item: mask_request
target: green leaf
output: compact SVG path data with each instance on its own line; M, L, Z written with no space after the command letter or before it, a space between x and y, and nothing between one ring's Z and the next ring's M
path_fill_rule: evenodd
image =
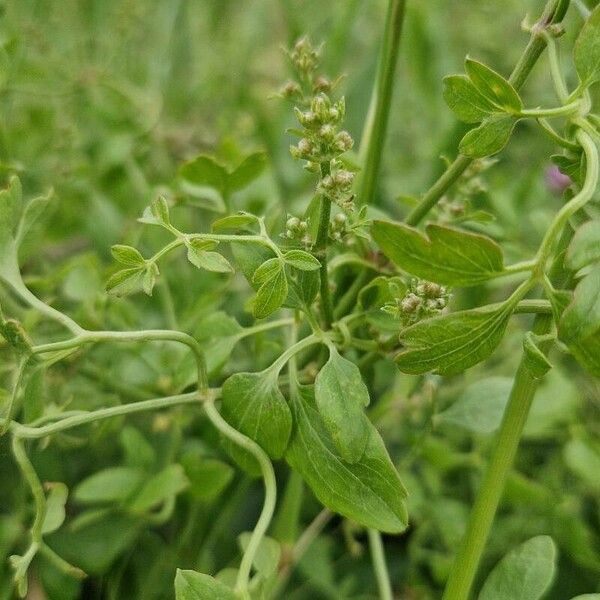
M27 234L46 209L54 194L53 190L51 190L45 195L34 198L25 205L23 212L16 235L16 241L17 245L20 245Z
M272 277L264 281L258 290L254 300L253 313L256 318L265 318L281 307L288 295L288 285L285 270L280 262L281 266Z
M60 528L64 521L66 516L65 507L68 495L68 487L63 483L55 482L48 485L50 490L46 500L46 511L42 527L42 534L49 534Z
M158 224L165 226L169 226L170 222L169 207L166 198L159 196L152 200L150 208L152 215Z
M473 159L491 156L501 151L506 145L518 120L516 117L502 115L491 117L483 121L481 125L467 132L460 142L459 147L459 151L464 155Z
M300 250L290 250L284 254L284 259L286 263L295 268L304 271L311 271L318 270L321 265L319 261L314 256L307 252Z
M401 331L400 339L406 348L395 358L396 363L401 371L413 374L419 374L431 371L443 375L452 375L463 371L488 358L494 351L502 339L514 304L506 302L501 305L491 305L432 318L417 323Z
M10 240L14 240L14 235L22 216L23 208L22 190L20 180L15 176L10 178L8 188L0 190L0 254L5 244Z
M584 340L600 330L600 279L600 265L598 265L579 282L574 292L573 300L565 310L559 323L559 333L561 340L568 345L572 342Z
M188 491L190 495L199 500L210 502L214 500L227 488L234 476L234 469L228 464L219 460L200 456L197 453L189 452L182 456L181 461L190 484Z
M74 490L74 498L78 503L85 504L120 502L124 501L133 495L141 486L146 476L141 469L123 466L111 467L100 471L81 481Z
M358 462L351 464L344 461L338 453L318 411L315 402L313 389L309 387L300 387L297 393L291 393L291 399L295 428L285 459L300 473L321 503L330 509L362 525L391 533L399 533L407 527L408 518L404 501L407 494L388 455L384 444L376 429L369 423L370 434L364 454Z
M121 264L131 267L136 267L145 266L145 259L136 248L124 245L113 245L111 248L111 253L115 260Z
M267 578L276 573L281 557L281 548L279 543L272 538L265 536L261 540L256 554L253 563L255 569L263 578ZM239 535L238 540L241 549L245 552L248 546L252 534L249 532L245 532Z
M577 438L568 442L564 449L564 460L568 468L584 481L587 485L596 490L600 490L600 481L598 475L600 472L600 449L590 440Z
M552 368L552 364L549 361L544 353L537 346L534 334L529 332L524 336L523 343L525 366L535 380L541 378Z
M250 243L237 242L233 242L230 246L237 266L251 285L256 289L259 287L252 280L254 274L258 267L271 258L275 256L272 250L262 245Z
M371 432L368 420L364 412L364 407L368 405L370 401L368 389L363 381L360 371L355 364L341 356L334 347L329 347L329 360L321 369L316 378L314 387L316 403L324 424L328 431L339 453L346 462L353 463L358 462L364 453Z
M179 170L179 175L185 180L197 186L206 186L214 188L221 193L224 193L227 179L227 170L213 158L206 155L200 155L181 166Z
M234 270L228 260L219 253L205 250L206 245L202 239L194 240L193 238L187 245L187 257L190 262L199 269L203 269L211 272L224 273L230 273Z
M271 258L266 261L256 269L252 277L252 282L259 285L259 286L276 277L284 268L284 264L280 258Z
M467 123L478 123L498 109L485 97L481 94L469 79L463 75L452 75L444 78L443 83L443 96L446 103L459 119Z
M451 424L458 426L474 433L488 435L496 431L500 425L512 386L512 379L507 377L488 377L468 385L458 399L445 410L437 414L435 418L436 423Z
M385 221L374 221L372 233L375 240L385 255L404 271L421 278L447 285L474 285L490 279L503 271L503 256L500 248L491 238L449 227L433 224L427 226L425 235L418 230L405 224Z
M181 465L177 464L171 464L155 475L150 478L135 495L128 505L129 510L134 513L143 514L156 507L161 503L178 494L188 486L189 482Z
M600 6L597 6L586 21L583 26L579 34L574 47L574 62L577 73L584 87L587 87L600 79Z
M152 296L153 289L155 285L157 276L158 276L159 272L158 266L154 262L149 262L146 266L143 276L142 283L142 288L145 294Z
M237 230L258 222L258 218L254 215L246 212L242 212L224 217L213 222L211 227L212 231L217 232L227 230Z
M578 228L568 248L565 259L565 266L575 271L596 262L600 262L600 221L596 220L592 220Z
M136 292L143 288L144 284L144 277L147 270L143 267L138 267L134 268L129 268L118 271L110 277L106 284L106 291L110 294L120 297Z
M571 599L572 600L600 600L600 593L592 593L590 594L586 594L580 595Z
M554 577L556 556L555 544L549 536L537 536L525 542L505 556L496 566L488 577L479 596L479 600L539 600L550 587Z
M465 69L468 76L476 89L486 98L502 111L510 113L519 113L523 108L523 104L517 92L511 84L502 76L484 64L467 57L465 61Z
M176 600L239 600L238 596L229 588L209 575L202 574L194 571L177 569L175 580L175 586Z
M267 370L259 373L237 373L228 378L222 386L222 415L231 425L255 441L273 458L278 458L282 456L288 444L292 426L291 410L279 388L277 378L272 372Z
M296 270L296 272L292 273L288 280L289 289L287 299L286 297L285 305L292 308L298 308L305 311L309 309L318 294L320 283L320 274L318 270L308 271Z
M256 152L246 157L238 167L234 171L229 174L227 181L227 186L230 191L238 191L246 187L256 179L264 170L267 164L267 155L263 152Z

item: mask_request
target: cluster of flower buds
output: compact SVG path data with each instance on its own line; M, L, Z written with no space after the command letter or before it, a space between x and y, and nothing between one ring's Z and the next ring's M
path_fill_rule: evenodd
M329 235L332 240L336 242L342 242L346 236L351 232L348 226L348 217L343 213L337 213L333 218L329 226Z
M409 325L441 313L447 306L450 295L447 288L436 283L413 279L410 284L407 293L401 297L397 297L394 302L386 304L382 309L386 312L400 319L404 325Z
M352 187L354 180L354 173L343 168L339 161L333 160L331 163L331 173L320 180L318 187L318 191L324 194L332 201L345 210L351 210L353 207L353 201L354 195L352 192Z
M339 126L343 120L345 113L345 103L343 98L333 103L325 93L320 92L312 98L309 109L305 111L295 108L296 117L303 128L302 136L297 145L291 146L290 151L294 158L308 161L307 168L312 171L317 171L322 163L329 162L353 147L353 139L346 130L339 130Z
M297 217L293 216L288 216L285 233L283 234L286 239L298 241L307 248L311 246L312 240L308 228L308 222Z

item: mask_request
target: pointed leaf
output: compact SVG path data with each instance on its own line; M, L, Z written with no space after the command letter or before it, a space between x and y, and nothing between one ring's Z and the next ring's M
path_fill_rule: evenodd
M465 69L469 78L477 90L486 98L501 110L510 113L517 113L522 110L523 104L517 92L511 84L503 77L495 71L482 63L467 57L465 61Z
M297 269L305 271L311 271L318 270L321 265L319 261L314 256L307 252L300 250L290 250L284 254L284 259L287 264Z
M284 268L280 268L274 276L264 282L259 289L254 300L253 313L256 318L265 318L282 306L288 294L288 285Z
M222 583L207 575L189 570L182 570L178 569L176 573L175 582L175 588L176 600L239 600L238 596L232 590Z
M136 292L143 288L144 284L144 278L146 271L142 266L137 268L131 268L120 270L110 277L106 284L106 291L111 294L120 297Z
M588 265L596 262L600 262L600 220L592 220L578 228L568 248L565 260L565 264L569 269L578 270Z
M481 158L494 155L502 150L508 142L518 119L511 116L500 116L496 117L491 117L483 121L480 126L469 131L462 139L459 145L459 150L462 154L471 158Z
M597 6L592 12L584 24L577 38L574 49L574 59L576 70L583 85L587 87L600 79L600 6Z
M146 261L137 249L133 247L125 245L113 245L111 248L111 253L114 259L121 264L131 267L137 267L144 266Z
M42 527L42 534L49 534L57 530L63 523L65 519L65 507L68 495L68 488L64 483L57 482L50 484L50 491L46 500L46 511Z
M141 469L129 467L122 466L118 467L111 467L97 472L81 481L74 490L74 499L79 503L84 504L121 502L127 499L136 491L140 488L145 478L145 474Z
M173 496L177 495L190 485L180 464L171 464L148 480L129 503L128 508L132 512L141 514L147 512Z
M483 96L466 76L462 75L452 75L444 78L443 96L446 103L459 119L466 123L476 123L480 122L498 109L484 96Z
M254 215L249 213L241 212L240 213L226 216L213 222L211 227L212 231L217 232L225 230L237 230L258 222L258 218Z
M267 164L267 155L263 152L256 152L246 157L238 167L233 172L229 174L227 181L227 186L230 191L238 191L246 187L262 174Z
M199 156L183 165L179 170L179 175L185 180L197 186L206 186L214 188L221 193L224 193L227 177L227 173L224 167L217 162L214 158L206 155L199 155Z

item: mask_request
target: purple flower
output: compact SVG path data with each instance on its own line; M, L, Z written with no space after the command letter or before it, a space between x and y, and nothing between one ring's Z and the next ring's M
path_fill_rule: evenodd
M545 181L549 190L556 194L561 194L571 185L572 181L570 177L561 172L556 165L551 165L546 169L545 176Z

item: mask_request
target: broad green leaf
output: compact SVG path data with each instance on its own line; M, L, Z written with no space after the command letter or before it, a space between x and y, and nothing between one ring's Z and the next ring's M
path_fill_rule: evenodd
M162 196L158 196L152 200L150 208L152 215L158 224L165 226L169 226L170 222L169 207L166 199Z
M478 127L467 132L460 142L459 147L459 151L464 155L474 159L491 156L501 151L506 145L518 120L517 118L510 116L502 115L504 116L494 116L484 120Z
M128 508L131 512L140 514L148 511L156 507L161 503L183 491L190 484L181 465L177 464L171 464L145 482L144 484L128 504Z
M113 245L111 248L111 253L114 259L121 264L130 267L139 267L145 265L145 259L136 248L124 245Z
M253 274L252 281L259 286L276 277L284 269L284 265L280 258L273 258L266 261L257 268Z
M292 467L300 473L321 503L330 509L362 525L391 533L399 533L407 527L408 518L404 501L407 493L388 455L384 444L376 429L369 424L370 434L364 454L358 462L351 464L344 461L338 453L317 409L312 388L303 386L295 393L290 394L295 427L285 458Z
M46 511L42 527L42 534L49 534L59 529L65 519L65 506L68 495L68 488L64 483L56 482L49 484L50 490L46 500Z
M284 259L286 263L295 268L304 271L310 271L319 270L321 264L314 256L307 252L300 250L289 250L284 255Z
M485 435L490 434L497 430L500 425L512 386L512 379L508 377L490 377L475 382L466 387L460 397L445 410L435 416L436 423L446 423L453 424L472 432Z
M478 600L540 600L549 588L554 578L556 555L556 547L550 536L538 536L530 539L513 550L508 554L497 564L488 577L479 595Z
M274 276L264 282L258 290L254 300L253 309L253 313L256 318L265 318L281 307L288 295L288 285L285 270L282 266L275 274Z
M538 347L534 336L530 331L524 336L523 345L525 366L532 376L533 378L537 379L541 378L553 367L544 353Z
M493 305L439 316L419 322L401 331L400 339L406 348L395 359L396 363L401 371L413 374L419 374L431 371L443 375L450 375L458 373L488 358L494 351L502 339L513 308L511 302L500 305Z
M364 407L368 405L370 401L368 389L363 381L360 371L355 364L341 356L334 347L329 347L329 360L321 369L316 378L314 388L316 404L324 423L339 453L346 462L353 463L359 461L364 452L371 433L370 425L364 411Z
M199 155L199 156L183 165L179 170L179 175L185 180L197 186L206 186L214 188L223 194L225 190L227 175L226 169L213 158L206 155Z
M280 561L281 553L281 548L279 543L272 538L265 536L261 540L256 554L253 563L255 569L262 577L267 578L276 573ZM249 543L252 534L249 532L244 532L237 538L241 549L245 552Z
M146 266L145 270L143 274L142 284L142 288L145 294L152 296L153 289L155 285L157 276L159 275L159 270L157 265L153 262L149 262Z
M518 113L523 109L523 104L517 92L511 84L503 77L495 71L482 63L467 57L465 61L465 69L469 78L477 90L486 98L501 110L505 112L514 113Z
M202 457L196 453L188 452L182 456L181 461L190 484L188 491L194 498L208 502L215 500L227 487L233 478L234 474L234 469L228 464L217 459Z
M238 596L227 586L208 575L189 570L182 570L178 569L176 573L175 582L175 588L176 600L239 600Z
M318 294L320 283L320 274L318 270L308 271L297 270L291 274L288 280L289 289L285 304L287 307L296 308L303 310L307 310L312 304Z
M230 173L227 180L227 186L230 192L238 191L246 187L262 174L267 164L267 155L263 152L256 152L246 157L239 166Z
M444 78L443 96L446 103L459 119L467 123L477 123L498 110L487 98L483 96L466 76L462 75L452 75Z
M258 218L252 214L244 212L242 212L235 214L226 216L213 222L211 226L212 231L217 232L225 230L237 230L258 222Z
M232 242L231 247L236 265L250 284L257 290L259 286L253 283L253 276L258 267L268 260L275 257L273 251L262 245L250 243L236 242Z
M564 459L567 466L590 486L594 489L600 490L600 448L590 440L577 438L568 442L564 449Z
M146 476L141 469L123 466L118 467L111 467L100 471L81 481L74 490L74 499L79 503L83 504L121 502L132 496L141 486Z
M153 447L139 430L132 426L128 425L123 428L120 433L119 438L120 445L124 453L125 463L128 467L133 467L142 469L146 469L152 466L156 460L156 454Z
M600 331L582 340L574 340L568 344L569 349L580 365L584 367L591 374L596 377L600 377Z
M559 323L559 332L561 340L568 345L572 342L582 341L591 336L600 330L600 265L598 265L579 282L574 292L573 300L565 310Z
M187 246L187 257L190 262L199 269L203 269L211 272L224 273L228 273L233 272L233 268L227 259L217 252L209 251L205 250L206 245L202 243L204 240L196 240L192 239Z
M592 220L578 228L568 248L565 259L565 264L569 269L578 270L588 265L596 262L600 262L600 220Z
M137 267L133 268L129 268L118 271L110 277L106 284L106 291L109 293L118 297L122 297L140 290L144 287L144 277L147 270L143 267Z
M574 60L577 73L584 87L588 86L600 79L600 6L597 6L586 21L583 26L579 34L574 47Z
M488 280L503 271L503 256L500 248L491 238L449 227L433 224L427 226L425 235L418 230L405 224L385 221L375 221L373 225L373 237L384 253L401 269L411 274L428 280L450 285L473 285Z
M270 370L257 373L237 373L228 378L222 386L222 415L231 425L258 443L272 458L278 458L282 456L288 444L292 426L292 421L290 409L283 395L279 389L277 379Z

